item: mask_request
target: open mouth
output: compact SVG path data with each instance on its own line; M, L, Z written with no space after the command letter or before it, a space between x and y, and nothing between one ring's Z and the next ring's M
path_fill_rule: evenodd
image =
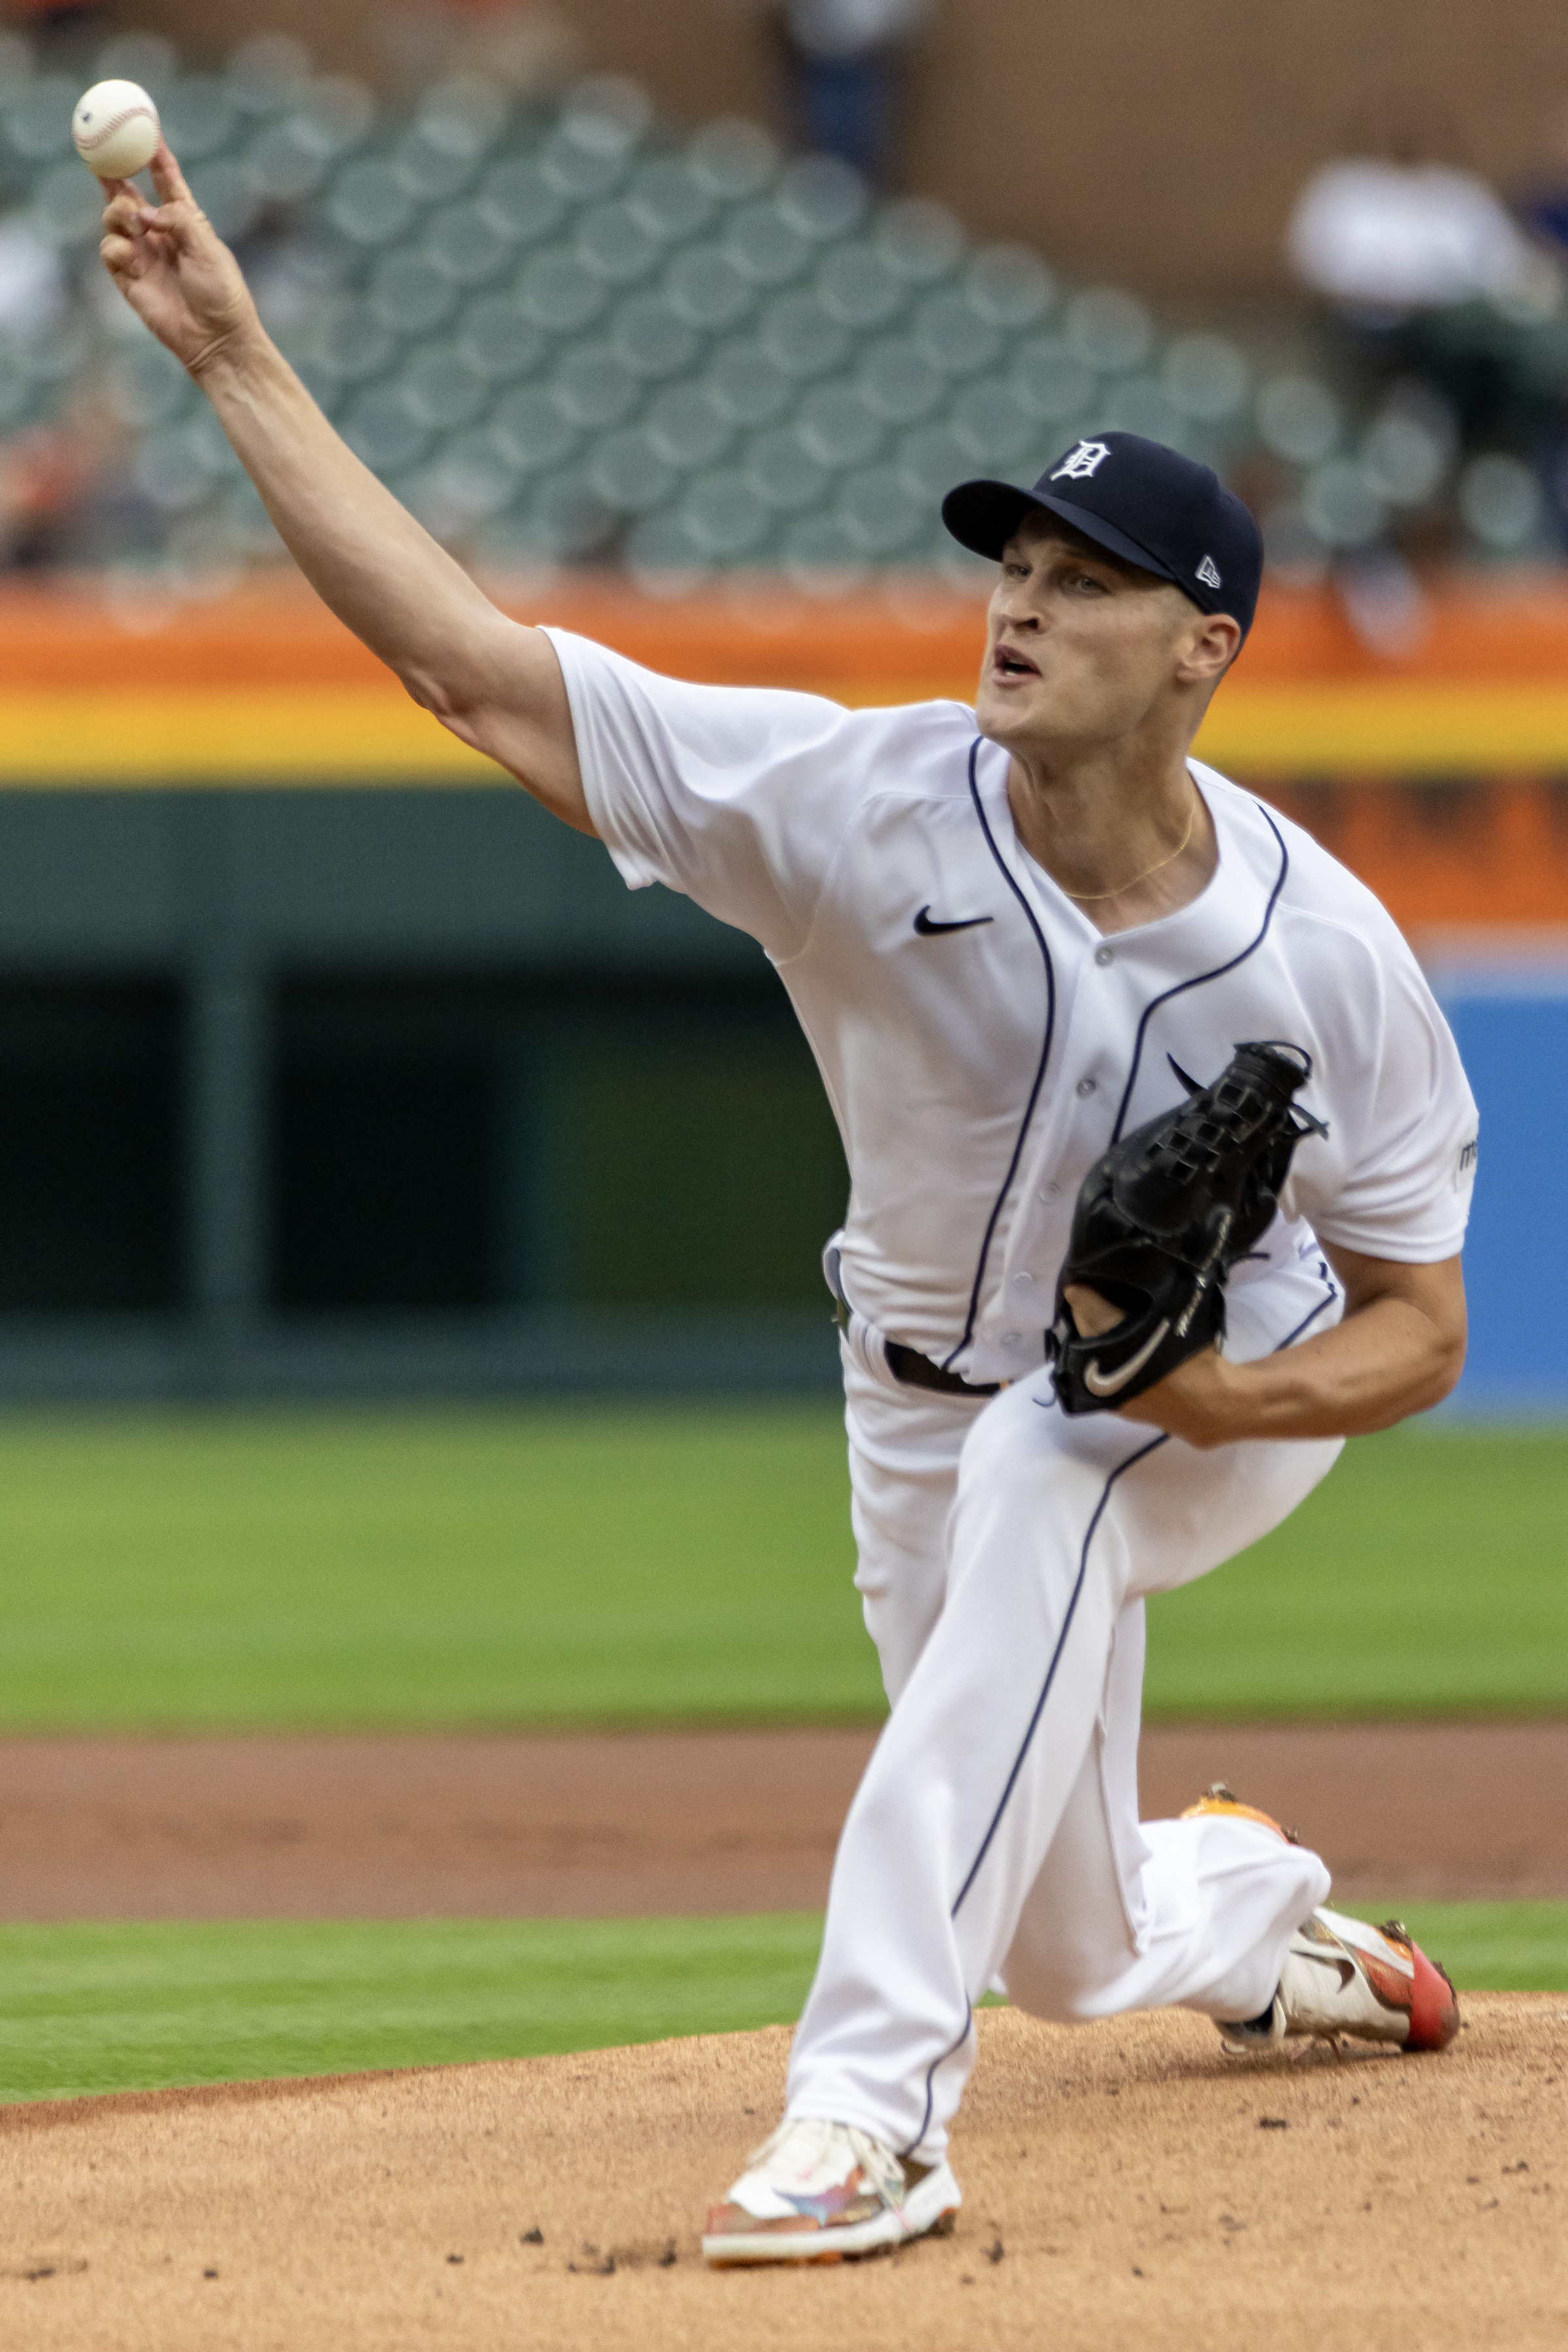
M993 667L994 674L1003 677L1019 677L1038 675L1034 664L1009 648L998 646L994 656Z

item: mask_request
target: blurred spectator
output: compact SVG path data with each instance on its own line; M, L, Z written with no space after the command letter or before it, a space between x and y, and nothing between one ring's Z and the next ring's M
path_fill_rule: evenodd
M402 0L402 4L376 8L372 18L380 46L408 93L416 94L435 78L456 72L469 72L523 94L553 89L568 77L576 64L578 43L573 26L552 0Z
M5 25L30 36L42 64L72 67L84 60L101 35L106 13L101 0L5 0L3 13Z
M1478 174L1437 155L1436 140L1402 124L1314 173L1300 194L1287 233L1287 252L1299 277L1328 303L1342 359L1374 388L1410 378L1423 383L1450 408L1464 448L1498 442L1531 446L1547 428L1539 384L1521 359L1519 330L1551 310L1558 295L1556 274L1492 189Z
M58 319L65 300L65 276L58 252L39 236L24 213L0 216L0 332L23 337L46 332Z
M0 446L0 564L14 570L50 569L70 557L79 513L89 489L92 472L91 456L80 437L63 425L52 424L26 428Z
M930 0L784 0L775 19L788 63L793 131L800 146L841 158L879 188L889 185L895 165L900 100L908 47L926 19Z

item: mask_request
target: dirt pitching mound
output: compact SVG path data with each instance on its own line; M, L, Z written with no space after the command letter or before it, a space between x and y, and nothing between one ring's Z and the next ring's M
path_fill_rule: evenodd
M13 2108L0 2116L0 2176L5 2188L0 2341L36 2352L261 2352L425 2347L773 2352L951 2352L958 2345L1005 2347L1321 2347L1337 2327L1364 2342L1436 2347L1561 2346L1567 2327L1568 2003L1562 1995L1478 1995L1467 2000L1468 2030L1447 2057L1226 2061L1204 2021L1175 2012L1067 2031L998 2011L981 2017L982 2057L954 2147L967 2201L955 2235L877 2261L795 2273L708 2273L697 2256L700 2213L776 2116L789 2038L784 2029L577 2056L408 2074Z

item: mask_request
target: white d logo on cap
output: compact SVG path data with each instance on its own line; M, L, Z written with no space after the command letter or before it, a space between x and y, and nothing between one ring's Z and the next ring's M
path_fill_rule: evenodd
M1101 441L1080 440L1048 478L1052 480L1063 478L1075 478L1092 477L1110 453L1108 446Z

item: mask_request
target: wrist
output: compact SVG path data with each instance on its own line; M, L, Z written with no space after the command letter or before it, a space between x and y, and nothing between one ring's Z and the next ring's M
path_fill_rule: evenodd
M249 307L228 326L215 333L184 363L187 374L211 396L224 383L239 383L265 370L269 359L279 358L254 308Z

